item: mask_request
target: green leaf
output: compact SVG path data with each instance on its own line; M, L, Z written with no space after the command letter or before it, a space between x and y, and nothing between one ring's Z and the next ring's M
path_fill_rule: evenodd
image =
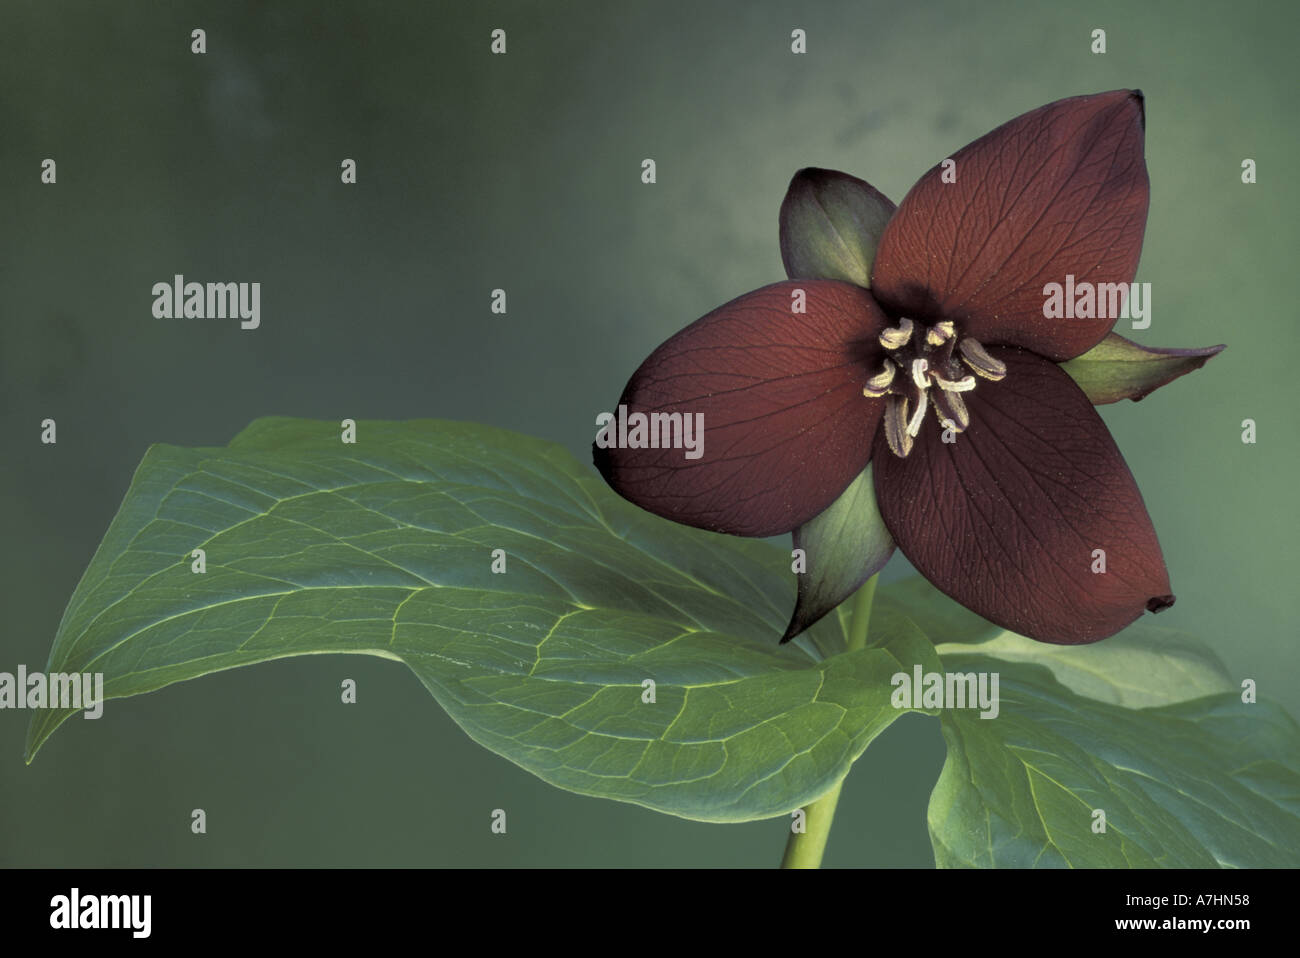
M936 649L944 658L973 653L993 656L1004 661L1045 665L1058 681L1078 695L1130 708L1164 705L1238 690L1222 662L1205 643L1191 635L1139 622L1106 640L1086 645L1058 645L1037 641L1006 630L979 645L939 644Z
M356 444L342 444L336 424L274 417L256 421L226 448L150 448L120 510L64 613L48 670L103 672L107 699L134 695L220 670L298 654L366 653L403 662L473 739L558 787L702 820L731 821L776 816L813 800L838 782L872 739L901 713L890 705L890 675L917 662L939 665L934 649L910 619L886 607L873 620L872 647L824 659L819 651L845 648L834 616L789 646L777 645L793 598L788 553L764 543L711 534L661 520L621 500L558 445L484 426L436 421L358 423ZM69 713L44 709L28 729L28 761ZM191 552L206 550L206 573L191 571ZM641 701L647 678L656 682L654 705Z
M888 602L896 603L899 610L905 612L936 645L959 643L974 645L988 641L1005 633L1001 627L989 622L942 593L921 576L915 575L898 581L880 589Z
M1127 709L1074 695L1041 666L964 654L946 664L953 670L1000 672L1000 706L996 719L981 719L977 710L946 710L941 723L949 754L930 800L928 822L939 867L1215 867L1295 867L1300 861L1300 731L1284 710L1267 703L1243 704L1237 694L1217 695L1155 708ZM1093 832L1095 809L1105 812L1106 832Z
M783 262L789 279L827 279L845 281L869 288L871 268L880 239L896 207L890 200L863 180L841 172L807 167L797 172L792 179L780 209L779 228Z
M787 641L836 608L885 565L896 548L877 507L871 468L870 464L827 509L793 532L793 545L805 552L806 570L798 576L796 605L782 641Z
M1116 334L1112 333L1087 352L1062 364L1061 368L1071 376L1094 404L1112 403L1126 398L1137 401L1174 379L1198 369L1224 349L1224 345L1193 349L1173 349L1145 347Z

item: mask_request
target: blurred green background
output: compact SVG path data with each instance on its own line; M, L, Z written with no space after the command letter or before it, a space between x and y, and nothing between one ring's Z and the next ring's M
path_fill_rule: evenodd
M1209 367L1143 400L1102 409L1142 488L1165 550L1178 602L1158 623L1204 636L1234 671L1300 715L1297 644L1295 366L1300 337L1290 295L1298 235L1295 9L1291 3L629 3L2 3L0 13L0 426L7 436L0 475L0 580L8 624L0 641L0 670L42 669L64 607L151 442L221 446L256 416L275 414L334 419L438 417L481 421L557 440L587 461L595 420L654 345L718 304L782 276L776 213L791 173L807 164L847 170L899 201L920 172L1001 122L1059 97L1133 86L1146 92L1151 209L1138 279L1153 284L1153 325L1130 338L1160 346L1230 345ZM221 674L107 705L99 722L68 721L29 768L21 762L28 712L0 711L0 865L775 865L787 822L708 826L557 791L469 741L400 664L363 657L309 656ZM931 865L924 806L944 756L937 722L906 716L869 749L846 783L827 865ZM263 322L154 320L150 287L178 272L199 281L261 281ZM358 705L337 704L343 677L359 681ZM490 835L489 812L508 809L509 835ZM40 445L39 422L57 419L58 445ZM358 185L338 182L343 157L358 161ZM1258 185L1240 183L1242 158L1258 160ZM39 183L43 158L57 159L58 185ZM508 54L489 54L489 33L507 30ZM494 287L508 290L508 314L488 311ZM208 835L189 832L193 807L207 810ZM193 28L207 30L207 55L189 53ZM791 29L807 30L808 53L790 53ZM1242 419L1258 421L1258 444L1241 444ZM644 157L657 160L658 183L640 183ZM1107 53L1090 53L1092 29L1107 30ZM886 576L908 572L900 555Z

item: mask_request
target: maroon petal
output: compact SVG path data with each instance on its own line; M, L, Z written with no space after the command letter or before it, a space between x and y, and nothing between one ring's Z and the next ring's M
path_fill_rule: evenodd
M877 337L887 320L868 292L851 284L824 280L794 280L766 286L718 308L666 341L638 368L619 401L628 413L702 415L702 455L689 459L682 448L602 448L600 434L593 446L594 463L615 491L632 502L665 518L710 530L750 536L767 536L788 532L825 510L867 464L883 403L863 396L865 381L882 361ZM806 294L806 313L792 312L797 289Z
M951 443L944 443L936 421L926 422L909 456L898 459L880 437L873 462L879 508L900 549L926 578L955 600L1000 626L1039 640L1064 644L1088 643L1110 636L1138 618L1145 608L1157 613L1174 602L1159 544L1134 479L1105 426L1082 391L1058 366L1022 350L1002 347L989 350L1008 367L1004 381L984 382L965 394L971 425ZM1104 551L1105 572L1100 572L1098 551Z
M1131 283L1137 271L1148 206L1148 179L1143 155L1144 127L1143 97L1139 91L1116 91L1056 101L1012 120L953 154L955 182L943 182L944 163L928 171L905 197L884 232L874 261L871 286L879 302L892 312L922 320L952 319L960 331L984 343L1020 346L1059 361L1079 355L1102 339L1117 318L1045 318L1047 284L1090 284Z

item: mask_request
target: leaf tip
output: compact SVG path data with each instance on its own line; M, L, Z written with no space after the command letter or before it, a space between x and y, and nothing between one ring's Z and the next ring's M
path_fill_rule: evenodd
M803 632L807 628L805 624L799 622L797 609L778 644L786 644Z
M1132 394L1128 398L1134 402L1139 402L1162 386L1173 380L1202 368L1210 360L1226 349L1226 343L1213 346L1194 349L1178 350L1150 350L1154 352L1163 352L1169 355L1182 355L1186 360L1186 367L1174 373L1170 379L1163 382L1157 382Z

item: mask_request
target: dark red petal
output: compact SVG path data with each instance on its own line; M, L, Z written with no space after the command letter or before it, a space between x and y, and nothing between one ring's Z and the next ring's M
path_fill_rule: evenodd
M619 400L629 413L678 413L703 415L703 456L689 460L682 449L593 448L594 463L614 490L630 501L665 518L714 531L764 537L788 532L825 510L868 463L882 402L862 396L866 380L882 362L877 336L887 320L867 291L843 282L799 279L775 284L743 296L711 312L664 343L637 370ZM791 312L795 289L806 293L806 313Z
M1131 283L1137 271L1150 193L1143 153L1144 125L1143 99L1139 91L1116 91L1056 101L1012 120L954 154L956 182L943 183L943 163L927 172L906 196L886 228L874 260L871 287L880 303L893 312L919 320L953 319L960 331L984 343L1021 346L1058 361L1079 355L1104 338L1116 319L1044 318L1045 285L1064 284L1069 273L1076 283Z
M1003 347L989 350L1009 367L1004 381L982 382L964 396L972 422L952 443L944 443L936 421L926 422L909 456L900 460L879 438L873 463L879 508L900 549L926 578L955 600L1000 626L1039 640L1064 644L1087 643L1111 636L1147 610L1158 611L1173 603L1168 576L1154 529L1130 471L1102 421L1083 392L1058 366L1024 351ZM1105 572L1095 572L1096 550L1105 550Z

